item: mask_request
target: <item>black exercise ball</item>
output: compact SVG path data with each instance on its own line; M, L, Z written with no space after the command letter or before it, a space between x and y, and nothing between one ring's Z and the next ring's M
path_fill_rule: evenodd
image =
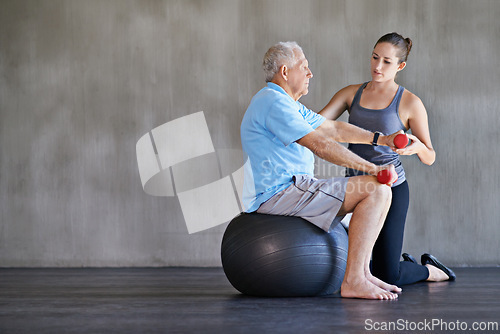
M344 276L347 259L348 236L343 226L339 224L328 233L300 217L271 215L255 213L242 213L233 219L227 227L223 237L221 249L222 266L229 281L237 290L246 295L269 297L288 297L317 296L333 294L339 290Z

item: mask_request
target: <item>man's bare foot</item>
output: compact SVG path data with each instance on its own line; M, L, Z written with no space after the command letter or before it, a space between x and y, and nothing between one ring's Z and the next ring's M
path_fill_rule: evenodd
M399 287L398 286L389 284L381 280L374 276L370 273L367 277L368 280L377 286L387 291L397 293L401 293L402 291L403 290Z
M381 288L371 282L368 279L364 278L349 282L345 278L341 286L341 296L345 298L360 298L364 299L387 300L393 300L398 298L398 295Z
M424 265L428 268L429 274L427 281L438 282L445 281L449 279L449 277L445 272L438 268L432 265L428 264Z

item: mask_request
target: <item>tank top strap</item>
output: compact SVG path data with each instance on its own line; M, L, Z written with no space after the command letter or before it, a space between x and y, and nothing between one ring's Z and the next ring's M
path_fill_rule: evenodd
M393 98L393 102L390 104L395 104L395 109L397 113L399 110L399 106L403 93L405 89L404 87L400 85L398 88L398 90L394 99Z
M352 109L353 106L358 105L359 105L361 96L363 91L366 86L368 82L365 82L360 86L355 95L351 104L351 107L348 109Z

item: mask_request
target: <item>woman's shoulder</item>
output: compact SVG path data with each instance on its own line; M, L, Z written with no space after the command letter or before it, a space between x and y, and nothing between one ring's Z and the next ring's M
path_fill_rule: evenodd
M342 90L343 90L356 93L359 89L364 83L359 83L361 84L355 84L349 85L343 88Z
M402 96L400 103L399 111L401 119L408 119L419 118L425 116L427 112L425 107L423 103L419 97L413 93L405 89Z
M354 85L349 85L345 87L338 91L337 95L340 95L346 97L347 100L352 100L354 97L356 93L363 84L352 84Z
M336 92L329 102L319 113L328 119L332 119L335 120L342 115L343 111L349 110L355 95L357 91L362 84L356 84L354 85L350 85L343 88Z
M420 107L424 105L423 104L420 98L415 94L405 88L405 89L401 98L401 105L408 108Z

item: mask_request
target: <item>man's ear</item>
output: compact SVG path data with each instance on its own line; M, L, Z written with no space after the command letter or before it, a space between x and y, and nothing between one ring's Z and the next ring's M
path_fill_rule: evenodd
M288 69L286 65L282 65L280 68L280 73L284 80L287 81L288 77Z
M400 63L398 67L398 71L399 71L403 70L406 66L406 62L401 62L403 63Z

